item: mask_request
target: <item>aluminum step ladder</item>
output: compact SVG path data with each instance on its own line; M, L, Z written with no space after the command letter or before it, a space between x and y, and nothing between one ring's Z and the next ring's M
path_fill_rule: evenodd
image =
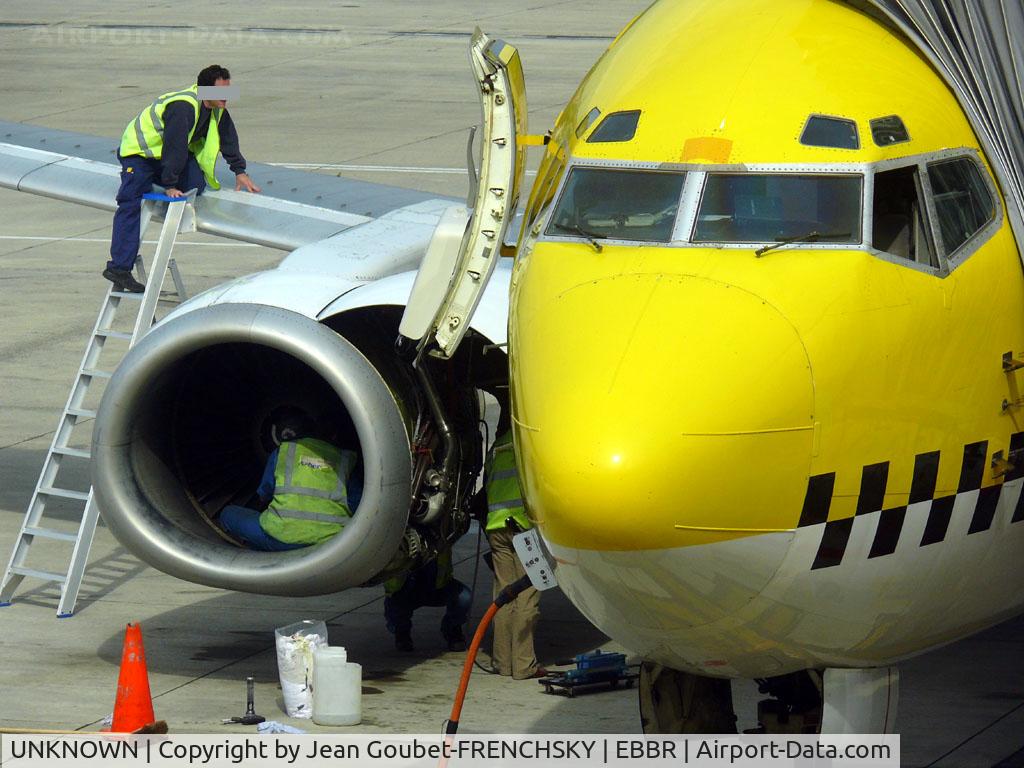
M166 203L166 210L151 270L153 279L149 280L143 293L117 292L112 284L107 291L81 363L46 457L0 586L0 607L9 606L16 591L26 577L61 584L61 593L57 613L58 618L67 618L73 615L99 515L92 487L87 491L59 487L55 484L64 458L91 460L90 449L70 447L73 430L79 425L89 424L90 435L96 411L86 407L86 397L91 385L100 379L109 379L114 371L99 369L100 359L107 339L117 339L128 342L125 352L150 330L153 324L166 272L170 271L178 299L182 301L188 298L177 265L171 255L180 231L194 231L193 194L178 198L171 198L159 193L144 194L139 234L143 235L159 204ZM31 546L37 538L61 541L74 545L64 574L26 566ZM68 499L83 504L77 533L68 532L43 525L47 502L56 499ZM140 302L132 332L113 330L114 318L122 302ZM140 278L145 279L146 271L141 254L134 265Z

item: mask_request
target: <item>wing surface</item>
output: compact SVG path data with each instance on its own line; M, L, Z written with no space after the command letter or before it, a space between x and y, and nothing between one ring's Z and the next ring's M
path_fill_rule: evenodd
M263 188L263 194L255 195L226 189L231 174L222 158L218 161L217 174L226 188L206 192L195 202L195 218L198 231L290 251L329 238L381 218L393 221L404 218L404 211L440 210L458 201L432 194L404 188L250 162L249 171ZM0 121L0 186L106 210L114 211L120 168L115 156L116 140L24 124Z

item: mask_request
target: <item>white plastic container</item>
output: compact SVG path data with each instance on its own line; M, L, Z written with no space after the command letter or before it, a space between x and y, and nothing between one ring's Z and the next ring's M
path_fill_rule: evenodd
M313 669L313 722L320 725L335 726L355 725L361 723L361 697L362 669L360 664L348 662L346 648L340 647L323 646L315 649Z

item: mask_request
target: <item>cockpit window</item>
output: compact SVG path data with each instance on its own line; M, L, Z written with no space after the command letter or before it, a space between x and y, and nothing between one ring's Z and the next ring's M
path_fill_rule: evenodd
M859 138L856 123L852 120L836 117L817 115L812 115L808 118L800 138L800 143L809 146L826 147L844 149L859 149Z
M892 144L905 142L910 140L909 134L901 118L895 114L870 120L870 127L873 139L877 146L887 146Z
M938 268L939 263L933 243L917 164L878 172L874 176L874 193L872 219L871 243L874 248L905 259Z
M632 140L636 132L640 115L639 110L612 113L606 116L589 137L586 143L623 142Z
M939 221L941 237L947 253L952 254L995 216L995 205L976 165L970 158L963 157L945 161L929 164L928 173L934 196L935 206Z
M858 175L732 174L709 174L700 204L692 240L698 242L735 243L772 243L795 238L805 242L834 243L859 243L861 239L861 197L862 177Z
M575 131L577 138L580 138L594 122L600 114L600 110L596 107L593 107L579 123Z
M617 239L645 242L666 242L671 241L685 173L641 170L575 167L571 171L546 232L550 235Z

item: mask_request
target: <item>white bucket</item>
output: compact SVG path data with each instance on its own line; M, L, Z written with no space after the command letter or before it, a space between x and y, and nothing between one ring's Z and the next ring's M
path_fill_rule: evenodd
M348 662L346 648L325 646L315 649L313 669L313 722L320 725L337 726L355 725L361 723L361 665Z

